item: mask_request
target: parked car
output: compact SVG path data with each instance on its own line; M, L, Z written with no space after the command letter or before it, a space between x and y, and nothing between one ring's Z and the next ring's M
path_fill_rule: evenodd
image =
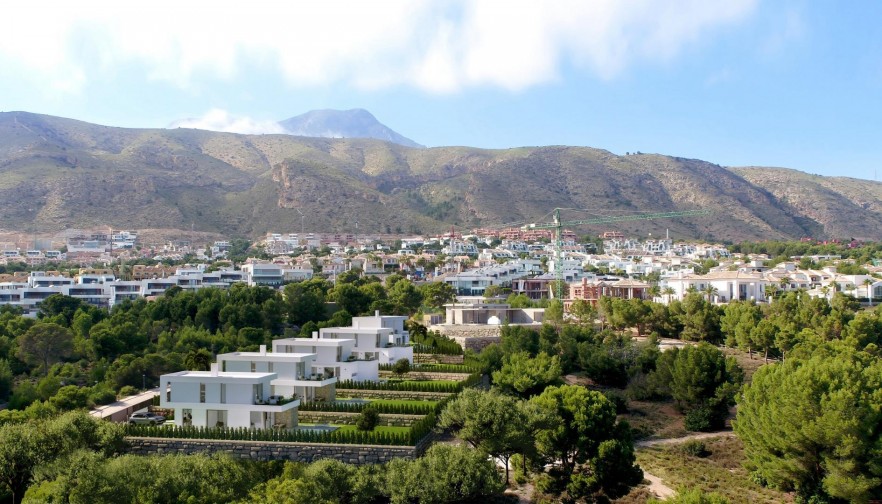
M141 413L135 413L130 416L128 420L128 424L141 424L156 425L161 424L165 422L165 417L155 414L147 412L148 413L143 412Z

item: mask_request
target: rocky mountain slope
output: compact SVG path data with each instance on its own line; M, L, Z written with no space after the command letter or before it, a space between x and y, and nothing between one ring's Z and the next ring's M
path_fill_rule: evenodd
M669 228L673 236L731 241L812 237L882 239L882 184L845 178L816 177L791 170L763 168L725 168L703 161L656 155L618 156L600 149L560 146L493 150L462 147L410 148L380 140L307 138L284 135L241 135L194 130L134 129L113 128L49 116L18 112L0 114L0 229L45 230L106 225L118 228L173 228L222 233L229 236L256 236L268 231L297 232L303 213L306 230L352 232L357 220L360 232L439 232L455 225L465 228L542 220L555 207L584 209L588 212L566 212L565 218L693 209L711 209L713 217L636 222L576 229L585 234L610 229L657 236Z
M349 110L315 110L278 122L290 134L298 136L333 138L371 138L390 142L409 147L417 148L422 146L414 141L399 134L378 121L371 113L363 109L353 109Z

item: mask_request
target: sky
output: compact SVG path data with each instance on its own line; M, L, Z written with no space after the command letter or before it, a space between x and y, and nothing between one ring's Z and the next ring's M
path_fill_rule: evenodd
M315 109L365 108L397 132L427 146L462 145L487 148L548 145L592 146L621 154L638 151L702 159L726 166L772 166L793 168L810 173L876 179L882 152L882 2L817 0L580 0L315 1L257 2L155 0L150 2L5 0L0 7L0 111L22 110L123 127L166 127L185 118L191 127L246 133L278 133L276 122Z

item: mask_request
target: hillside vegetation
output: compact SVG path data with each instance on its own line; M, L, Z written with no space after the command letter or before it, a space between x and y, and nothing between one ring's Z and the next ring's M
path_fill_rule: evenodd
M618 156L600 149L562 146L491 150L464 147L410 148L377 140L309 138L286 135L241 135L185 129L123 129L22 112L0 113L0 229L53 231L64 228L108 225L117 228L173 228L222 233L229 236L255 236L268 231L299 231L301 211L308 230L352 232L358 220L360 232L439 232L454 224L465 228L539 220L555 207L587 209L600 216L703 208L714 212L713 217L626 223L614 226L625 233L662 233L667 227L675 237L736 241L811 237L882 239L882 184L843 178L817 177L790 170L762 168L727 169L704 161L645 154ZM609 225L576 229L582 233L603 231Z

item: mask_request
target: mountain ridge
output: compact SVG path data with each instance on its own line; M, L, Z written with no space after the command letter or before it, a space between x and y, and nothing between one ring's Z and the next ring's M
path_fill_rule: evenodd
M300 115L283 120L278 123L287 133L297 136L332 138L370 138L387 141L408 147L419 148L423 146L407 138L381 123L368 111L364 109L357 108L346 110L326 109L312 110Z
M167 227L254 237L269 231L299 231L302 212L307 229L351 233L357 220L361 232L443 232L453 224L466 229L535 221L555 207L588 209L599 215L702 209L714 211L713 217L622 223L613 227L627 234L660 233L669 228L676 237L728 241L771 239L832 238L882 239L882 184L840 177L823 177L786 169L755 167L726 168L705 161L653 154L618 155L597 148L562 146L483 149L468 147L411 148L379 140L312 138L280 134L244 135L187 129L145 129L102 126L64 118L20 112L0 114L0 228L47 231L105 225L121 228ZM601 232L614 226L592 226L576 229L584 234Z

